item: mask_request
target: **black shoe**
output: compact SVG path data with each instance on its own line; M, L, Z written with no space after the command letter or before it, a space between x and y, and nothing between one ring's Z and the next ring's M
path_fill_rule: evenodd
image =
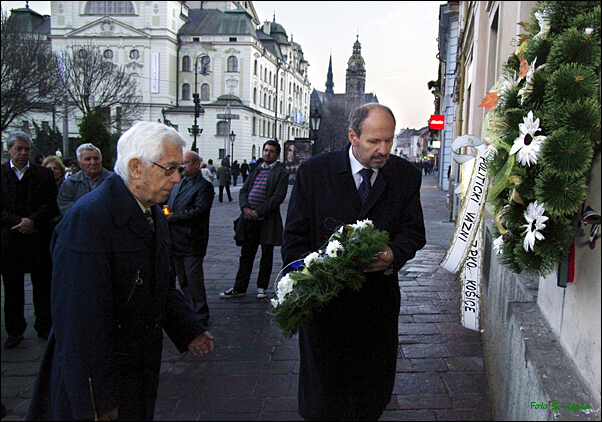
M23 339L23 335L20 335L16 336L9 336L6 341L4 346L6 350L11 349L12 349L19 345Z
M247 294L244 292L239 292L234 289L235 288L231 288L221 293L218 295L222 298L228 298L245 296Z

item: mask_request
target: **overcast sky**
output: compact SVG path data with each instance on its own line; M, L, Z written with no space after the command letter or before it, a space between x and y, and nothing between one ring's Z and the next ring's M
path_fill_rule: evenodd
M308 76L313 88L324 92L330 56L332 52L332 59L335 93L344 93L347 62L353 51L353 45L358 34L366 69L366 91L375 93L380 103L389 106L395 115L397 122L396 132L405 127L418 129L427 125L430 115L434 113L433 96L428 89L427 83L437 78L438 61L436 57L437 47L439 6L447 2L437 1L362 1L336 2L314 1L253 1L255 8L261 22L275 18L286 30L288 36L301 45L304 55L310 66ZM42 14L50 14L50 1L29 1L30 8ZM2 10L25 7L25 1L2 1Z

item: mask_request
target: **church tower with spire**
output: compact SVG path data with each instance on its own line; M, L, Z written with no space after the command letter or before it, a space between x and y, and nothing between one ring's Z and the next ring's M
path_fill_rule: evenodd
M365 63L361 53L361 47L358 34L356 41L353 46L353 53L348 61L348 66L346 72L346 89L345 89L347 104L347 110L352 110L365 103L365 86L366 78Z
M333 80L332 63L332 55L331 53L327 76L326 89L325 94L331 99L334 95L334 84Z

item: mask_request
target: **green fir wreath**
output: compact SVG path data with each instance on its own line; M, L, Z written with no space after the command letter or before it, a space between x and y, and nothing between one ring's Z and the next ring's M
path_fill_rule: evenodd
M526 272L532 275L545 276L552 273L569 252L574 235L573 221L588 193L588 180L594 155L600 153L600 66L601 50L600 35L601 9L597 2L574 1L576 2L540 2L533 12L531 23L520 23L529 33L521 36L520 46L503 66L502 75L480 106L490 108L485 119L485 140L497 150L489 159L491 186L488 196L491 211L496 223L493 227L494 249L503 265L517 273Z

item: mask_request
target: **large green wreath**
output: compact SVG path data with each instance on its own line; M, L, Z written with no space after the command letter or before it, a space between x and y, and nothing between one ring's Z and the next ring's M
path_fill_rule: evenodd
M533 275L545 276L553 272L569 252L574 235L573 221L587 195L593 155L600 153L600 65L601 51L600 34L601 10L597 2L554 2L540 2L533 12L531 23L520 23L529 33L522 36L519 47L503 66L501 78L491 90L481 105L492 109L486 115L485 141L494 146L497 150L489 160L489 172L492 184L487 198L496 223L493 227L494 248L502 264L516 273L526 272Z

